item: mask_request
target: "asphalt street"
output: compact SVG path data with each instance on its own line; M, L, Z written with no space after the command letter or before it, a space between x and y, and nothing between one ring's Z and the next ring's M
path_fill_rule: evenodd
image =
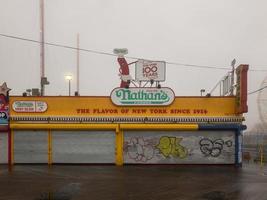
M262 168L256 164L246 164L241 168L236 168L232 166L192 165L133 165L120 167L109 165L102 166L90 165L54 165L50 167L46 165L16 165L9 169L7 165L0 165L0 199L3 200L49 200L63 200L114 199L153 200L158 199L163 200L185 200L189 199L206 200L229 200L233 199L248 200L267 200L267 170L266 166Z

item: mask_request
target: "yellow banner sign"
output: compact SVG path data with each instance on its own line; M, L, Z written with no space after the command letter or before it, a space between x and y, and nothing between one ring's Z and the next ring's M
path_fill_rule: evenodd
M99 117L111 116L118 117L122 116L137 117L150 117L157 116L164 117L187 116L205 116L209 117L216 116L216 117L223 116L236 116L235 105L235 97L176 97L174 101L171 105L158 107L154 106L117 106L112 103L110 97L82 97L78 96L68 97L14 97L10 97L10 115L13 116L66 116L70 117L73 116L90 117L90 116ZM48 106L40 112L27 112L28 109L22 108L22 113L15 105L23 105L27 102L37 102L40 104Z

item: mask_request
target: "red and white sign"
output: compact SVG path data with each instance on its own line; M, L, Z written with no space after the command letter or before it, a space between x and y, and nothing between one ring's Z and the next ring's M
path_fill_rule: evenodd
M143 60L139 60L136 62L135 75L135 79L138 81L148 81L152 80L157 81L165 81L165 69L166 63L163 61L151 61Z
M32 113L45 112L47 109L47 103L42 101L14 101L12 105L12 109L16 112L27 112Z

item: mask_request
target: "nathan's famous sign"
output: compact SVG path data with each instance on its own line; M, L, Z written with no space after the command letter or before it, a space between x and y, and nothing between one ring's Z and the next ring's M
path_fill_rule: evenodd
M120 106L126 106L141 105L145 106L147 105L154 106L158 105L159 106L163 106L170 105L173 101L175 97L174 92L169 88L115 88L111 93L111 99L114 104Z

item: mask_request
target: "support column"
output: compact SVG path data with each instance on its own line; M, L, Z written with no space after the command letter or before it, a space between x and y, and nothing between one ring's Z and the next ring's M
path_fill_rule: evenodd
M14 133L12 129L9 129L8 132L8 163L10 166L14 164Z
M52 165L52 136L51 129L49 129L48 132L48 165Z
M116 145L115 149L116 159L116 165L118 166L122 166L123 164L123 132L120 128L120 125L118 125L116 129Z
M242 152L239 152L243 149L240 146L242 141L240 141L240 137L239 137L241 134L240 130L238 128L235 132L235 166L238 167L242 167L242 160L239 164L239 159L242 159Z

